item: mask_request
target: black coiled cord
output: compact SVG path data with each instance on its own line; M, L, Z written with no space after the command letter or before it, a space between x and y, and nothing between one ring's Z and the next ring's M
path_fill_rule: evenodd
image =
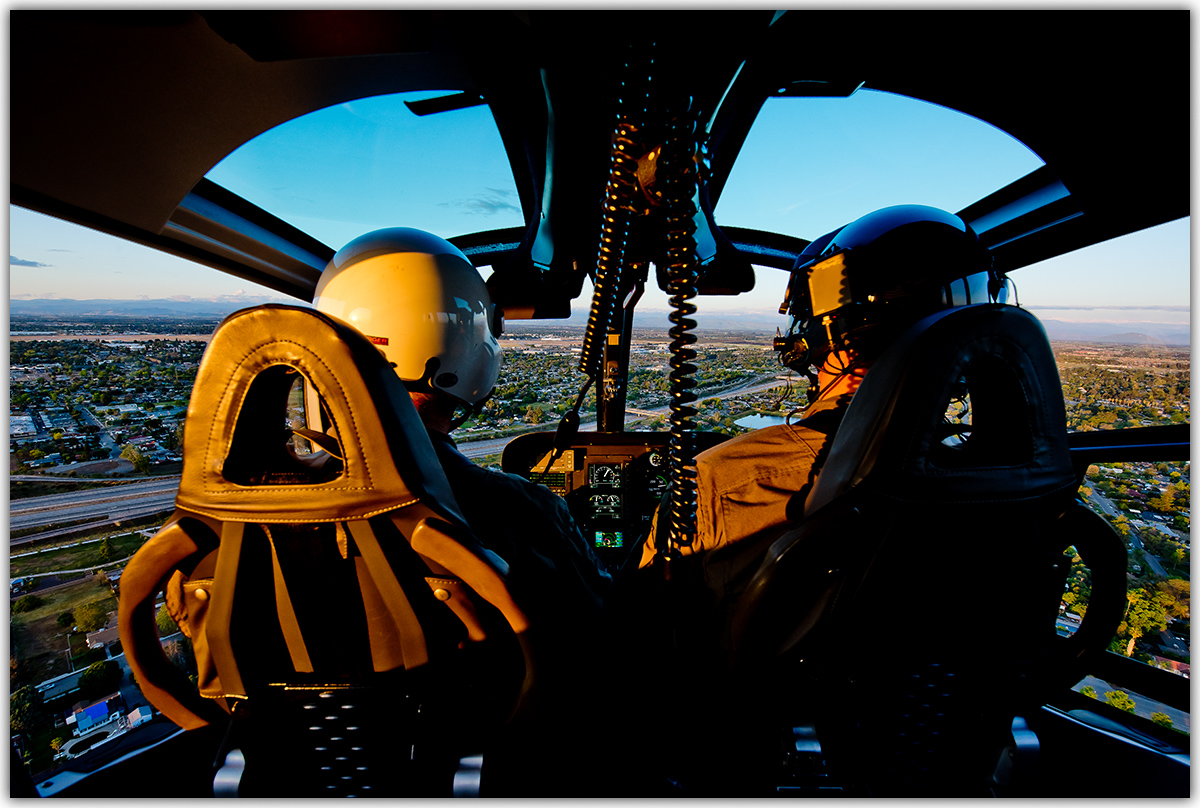
M697 294L698 274L694 219L697 209L694 201L699 181L696 157L700 150L697 141L697 115L689 98L686 107L672 117L661 160L665 184L664 197L667 218L666 257L671 328L670 332L670 443L669 460L672 483L670 502L670 543L668 548L659 548L667 558L678 554L678 548L689 546L694 539L696 518L695 430L693 420L696 414L696 366L692 363L698 354L693 347L698 338L692 333L698 323L691 317L697 310L692 300Z
M642 87L643 104L635 105L629 97L635 90L627 81L622 83L622 91L618 101L618 122L615 129L610 152L611 168L605 191L602 230L595 275L593 299L585 332L578 369L594 380L599 379L603 368L604 335L608 332L621 288L621 275L630 226L630 201L638 193L637 174L640 147L637 141L638 125L630 118L631 108L638 107L636 114L644 115L644 101L648 91ZM625 76L633 76L630 60L625 65Z

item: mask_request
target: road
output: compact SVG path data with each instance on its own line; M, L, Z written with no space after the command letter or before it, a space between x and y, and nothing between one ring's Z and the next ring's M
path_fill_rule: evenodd
M109 450L109 457L118 457L120 453L120 447L113 439L102 421L96 417L90 408L84 407L82 410L90 424L99 427L100 431L98 435L102 445Z
M1084 677L1079 683L1076 689L1081 689L1085 686L1091 686L1101 702L1105 701L1106 692L1121 690L1132 697L1136 705L1134 710L1135 714L1148 718L1154 713L1159 712L1167 715L1173 721L1173 726L1186 732L1190 732L1190 713L1170 706L1136 693L1131 693L1118 685L1112 685L1105 681L1089 675Z
M1138 528L1131 524L1130 541L1130 546L1135 550L1143 551L1143 557L1155 574L1161 578L1170 577L1158 558L1146 552L1145 547L1140 538ZM1121 514L1116 507L1100 492L1093 489L1090 501L1098 506L1102 513L1115 517Z
M64 477L42 474L17 474L9 476L10 482L33 482L53 484L77 484L83 479L100 482L107 482L113 487L124 484L129 484L118 479L110 481L106 478L88 478ZM137 482L145 482L170 479L179 480L180 474L171 475L150 476L137 478Z
M117 486L47 495L10 501L10 531L43 527L81 520L102 518L112 521L133 518L139 515L172 509L179 482L178 476Z

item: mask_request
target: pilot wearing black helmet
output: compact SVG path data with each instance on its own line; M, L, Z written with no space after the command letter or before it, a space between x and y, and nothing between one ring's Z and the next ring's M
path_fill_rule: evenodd
M804 505L849 402L874 360L907 328L936 310L976 303L1006 301L1006 279L991 269L990 257L971 228L957 216L928 206L905 205L880 209L813 241L797 259L780 312L791 316L787 332L774 341L782 363L809 379L809 403L800 422L763 428L732 439L697 456L697 526L691 544L677 548L679 561L673 563L673 577L704 585L714 606L730 605L740 596L769 547L789 526L802 518ZM649 567L658 555L658 514L638 566Z

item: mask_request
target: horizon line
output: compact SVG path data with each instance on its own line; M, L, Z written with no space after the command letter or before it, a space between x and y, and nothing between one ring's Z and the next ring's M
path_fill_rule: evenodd
M59 296L47 297L35 297L27 293L10 295L10 301L32 302L36 301L55 302L73 302L82 303L104 301L189 303L220 302L240 298L259 298L308 304L308 301L278 293L253 293L241 291L235 293L205 297L182 295L166 297L101 297L75 298ZM1075 304L1032 303L1019 305L1028 310L1070 310L1089 311L1094 310L1133 311L1137 310L1156 311L1190 312L1190 305L1168 304L1136 305L1118 304ZM778 313L773 308L753 309L717 309L721 313ZM671 311L669 307L650 305L637 311Z

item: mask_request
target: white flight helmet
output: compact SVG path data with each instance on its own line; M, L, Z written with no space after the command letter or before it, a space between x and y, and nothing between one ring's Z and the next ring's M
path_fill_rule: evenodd
M502 354L496 337L501 331L500 314L496 311L482 277L459 249L440 237L413 228L390 228L374 231L354 239L335 254L318 281L313 302L317 309L354 327L379 347L411 391L441 391L472 407L482 401L491 393L499 372Z

